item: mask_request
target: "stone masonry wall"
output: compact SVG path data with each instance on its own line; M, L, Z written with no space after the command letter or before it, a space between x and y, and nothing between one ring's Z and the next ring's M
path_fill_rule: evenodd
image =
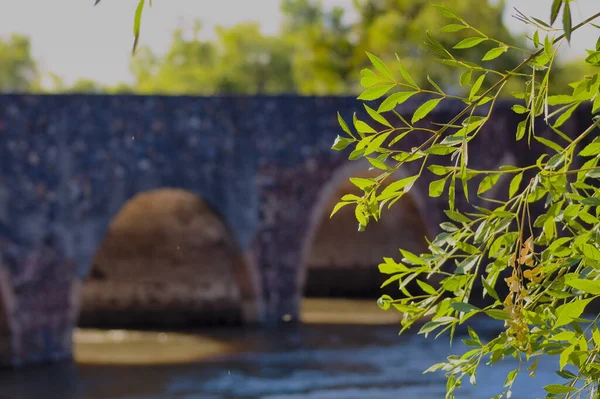
M0 344L10 336L13 363L47 359L70 355L70 337L79 306L79 286L88 274L96 250L110 222L122 205L137 193L164 187L181 188L196 194L216 210L232 233L234 242L257 269L256 297L244 299L256 305L257 320L273 322L298 320L299 301L305 279L306 254L318 225L317 221L328 202L320 197L323 187L336 184L336 172L348 164L347 153L334 153L329 148L340 130L336 115L338 111L349 121L355 111L362 118L362 105L351 97L240 97L92 96L68 95L62 96L0 95L0 269L2 296L10 301L4 322L0 317ZM470 145L470 166L491 169L509 161L521 166L535 161L542 147L534 141L530 152L525 141L514 144L515 126L522 118L511 111L509 103L499 103L492 121ZM432 174L428 174L413 187L427 230L434 232L443 218L444 199L427 199L427 187ZM425 121L447 122L464 104L447 100ZM564 130L579 131L590 122L589 109L580 109ZM403 146L408 149L423 142L420 135L408 135ZM409 102L397 111L407 115L421 103ZM410 165L401 173L413 175L417 166ZM474 196L470 203L481 204Z

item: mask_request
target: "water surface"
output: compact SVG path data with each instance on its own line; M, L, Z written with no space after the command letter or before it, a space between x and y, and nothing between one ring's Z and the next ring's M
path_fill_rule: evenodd
M443 361L448 354L465 351L461 343L449 348L447 339L433 340L414 335L398 336L398 326L386 324L395 316L381 312L382 318L377 319L369 304L331 302L332 313L328 319L321 302L316 301L304 311L304 318L311 323L294 328L272 331L253 329L213 329L190 333L181 333L83 330L76 333L76 363L50 367L39 367L25 371L0 373L0 398L5 399L338 399L392 399L407 398L432 399L445 397L445 377L440 373L422 375L422 371L436 362ZM476 388L466 384L456 397L470 399L491 397L501 392L506 373L516 367L516 362L508 361L492 368L484 368L479 372ZM556 380L554 361L541 362L535 380L522 374L515 384L513 399L543 397L541 387ZM478 325L483 335L492 334L497 324Z

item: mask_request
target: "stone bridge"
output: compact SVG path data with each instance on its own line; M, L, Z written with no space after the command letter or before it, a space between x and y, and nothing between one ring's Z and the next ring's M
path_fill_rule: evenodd
M429 175L418 182L409 195L377 225L368 226L368 234L357 234L352 209L345 209L332 220L327 219L335 201L352 190L347 177L371 174L363 161L348 162L348 153L329 150L336 135L340 133L336 112L351 120L353 112L363 115L362 105L351 97L236 97L54 96L6 95L0 99L0 363L13 365L71 357L71 333L77 324L101 326L185 326L215 323L256 323L270 325L297 320L303 293L319 296L344 295L363 289L361 283L377 290L381 280L375 266L382 256L398 256L397 247L423 250L425 235L433 235L444 218L444 201L427 198ZM514 144L514 128L521 118L510 110L510 104L500 104L491 122L469 148L471 167L491 169L503 164L524 165L534 160L524 143ZM461 104L449 101L429 116L428 121L443 122L454 116ZM589 110L581 110L566 129L578 132L589 119ZM408 115L417 104L411 103L398 110ZM397 173L400 178L416 173L410 167ZM507 191L506 182L497 186L498 193ZM414 135L407 148L422 141Z

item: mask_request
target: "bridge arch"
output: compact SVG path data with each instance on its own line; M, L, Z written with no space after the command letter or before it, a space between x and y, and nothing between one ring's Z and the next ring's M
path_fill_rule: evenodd
M345 163L336 170L321 189L311 211L309 227L304 239L298 278L298 285L307 297L377 298L383 292L379 287L386 277L379 272L377 266L385 255L398 259L398 248L402 247L418 253L427 249L426 236L430 235L432 223L426 212L426 197L419 186L415 185L411 191L389 209L385 209L382 220L378 222L371 222L364 233L358 232L353 206L345 206L330 220L330 212L344 194L353 193L360 195L359 190L349 181L349 177L376 177L381 171L369 170L370 164L364 160ZM406 171L400 170L386 183L410 176Z
M257 269L251 258L243 254L225 221L214 208L199 196L187 190L166 188L147 191L136 195L124 204L112 221L95 255L91 272L82 289L79 324L83 326L118 328L183 328L260 321L260 289Z

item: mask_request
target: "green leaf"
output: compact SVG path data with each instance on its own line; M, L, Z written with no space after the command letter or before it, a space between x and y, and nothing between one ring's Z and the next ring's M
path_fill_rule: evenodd
M424 374L434 372L441 369L445 366L445 363L438 363L431 366L422 373Z
M575 101L572 96L568 95L552 95L547 98L548 105L552 106L559 105L563 105L571 103Z
M553 328L557 328L570 323L572 321L577 318L579 318L585 309L585 308L593 298L587 298L589 299L578 300L568 303L564 304L560 306L556 309L557 320L553 327Z
M426 293L432 295L437 295L437 291L430 285L420 280L417 280L417 283L422 290Z
M568 1L564 4L563 11L563 27L567 41L568 42L570 42L571 38L572 28L572 20L571 15L570 4Z
M445 185L448 179L447 177L439 180L432 181L429 186L429 196L432 197L438 197L442 195L444 191Z
M381 115L376 111L371 108L365 104L364 106L367 112L372 119L381 124L388 127L393 128L393 126Z
M378 99L384 95L396 85L394 84L388 84L382 85L373 86L369 88L362 92L362 94L357 99L362 100L370 101Z
M597 112L600 108L600 94L597 94L594 100L592 110L592 114L598 113Z
M600 198L594 197L590 197L588 198L584 198L580 200L580 203L584 205L595 206L600 206Z
M494 173L496 174L491 174L486 176L481 182L478 187L478 192L477 190L478 195L482 194L486 192L492 188L498 181L501 175L500 173Z
M514 380L515 380L520 370L521 369L512 369L507 375L507 377L504 383L504 387L510 387L514 384Z
M479 44L487 40L486 38L482 37L470 37L464 39L457 44L452 48L457 49L465 49L474 47Z
M397 92L392 94L385 99L380 105L378 109L379 112L387 112L393 110L396 106L401 104L408 100L408 99L419 92L413 91L411 92Z
M355 138L353 134L351 132L347 124L344 120L339 112L337 114L338 118L338 122L344 132L345 132L350 136L354 138Z
M524 114L530 111L529 110L529 109L519 104L516 104L511 107L512 111L518 114Z
M366 156L374 152L382 152L382 146L387 139L391 133L391 131L387 131L387 132L374 135L372 139L367 145L365 151L363 155ZM357 145L358 149L361 144L367 140L364 140Z
M351 152L351 153L348 158L350 160L356 160L362 157L363 157L365 150L364 148L360 149L359 150L358 148Z
M597 347L600 346L600 332L596 324L593 325L592 334L593 342Z
M364 68L361 72L361 79L360 84L365 88L367 88L386 81L376 74L371 70L367 68Z
M548 35L547 34L544 40L544 51L549 60L552 56L553 50L552 52L553 47Z
M585 257L595 261L600 261L600 250L598 250L593 244L589 244L585 243L581 245L580 244L580 249L583 254Z
M581 156L594 156L600 154L600 142L594 142L589 144L578 154Z
M575 345L570 345L570 346L563 350L559 358L559 369L561 372L568 363L569 356L573 353L575 349Z
M573 239L572 237L563 237L554 241L546 250L550 252L548 253L554 253L557 249Z
M414 80L408 72L400 62L399 64L399 68L401 75L405 81L415 88L418 88L418 86Z
M448 201L449 207L451 211L454 211L455 207L455 195L456 191L455 187L456 183L456 179L453 175L450 179L450 183L448 191Z
M411 122L413 124L427 116L430 112L434 110L436 106L440 103L443 98L439 98L433 99L427 101L417 108L417 109L413 115Z
M563 0L554 0L552 4L551 11L551 15L550 22L551 26L555 21L562 6L563 2Z
M350 182L351 182L357 187L362 190L363 190L368 187L370 187L376 184L376 181L373 179L364 178L352 177L353 178L349 178Z
M451 19L455 19L460 21L464 21L458 15L451 10L444 6L435 4L433 6L437 9L440 14L446 17Z
M534 136L534 137L537 141L554 150L560 153L564 150L561 146L554 142L548 139L538 136Z
M469 98L471 100L474 98L479 91L483 83L486 76L486 74L483 74L476 80L472 87L470 91Z
M335 150L339 151L343 150L349 145L353 143L354 141L353 139L345 138L338 135L335 140L333 146L332 144L332 149Z
M509 189L509 197L511 198L515 195L519 188L523 177L523 172L519 173L520 174L515 175L511 181Z
M424 43L426 47L427 47L433 52L443 59L451 59L451 56L441 43L434 37L430 35L428 30L426 30L426 35Z
M457 211L455 211L445 210L444 213L452 220L459 223L470 223L471 221L472 220Z
M377 301L378 306L383 310L388 310L390 307L393 300L389 295L382 295Z
M357 120L355 123L355 127L358 132L361 133L377 133L377 131L363 121Z
M373 65L379 72L390 80L394 81L394 77L393 76L389 71L381 59L374 55L369 52L365 52Z
M564 124L571 116L575 110L579 105L579 103L577 103L570 107L558 117L555 123L552 127L556 129Z
M488 61L497 58L508 50L508 47L504 46L499 46L501 47L494 48L490 50L486 53L482 59L482 61Z
M465 86L470 84L472 77L472 70L470 69L461 74L460 78L460 82L461 86Z
M441 176L445 175L450 172L450 168L439 165L429 165L427 169L437 176Z
M368 221L366 216L361 206L357 206L355 209L355 215L356 219L362 226L366 226Z
M443 93L443 91L439 85L433 81L433 80L428 74L427 79L436 90L441 94Z
M344 201L356 202L361 200L361 197L358 196L354 194L347 194L343 196L341 200Z
M382 197L391 193L394 193L404 189L405 187L410 186L415 182L418 177L418 175L414 176L413 176L402 179L391 183L386 187L382 191L380 196Z
M498 301L500 301L500 299L497 293L493 287L487 282L483 276L481 278L484 289L483 295L485 296L486 291L492 298L493 298Z
M540 43L539 36L539 32L540 31L536 30L532 38L533 43L536 48L539 47Z
M519 123L517 127L516 138L517 141L521 140L524 136L526 131L527 123L528 120L527 119L520 122Z
M369 157L366 157L372 166L378 169L384 170L385 171L389 169L389 167L382 161L378 159Z
M454 232L458 230L459 230L457 226L450 222L444 222L440 224L441 229L447 232Z
M437 319L436 320L425 323L421 328L418 333L419 334L427 334L432 331L439 327L452 323L452 322L457 320L456 318L448 317L441 317Z
M138 43L139 39L141 24L141 19L144 6L145 2L145 0L139 0L135 13L133 30L134 36L134 42L132 50L132 54L134 54L137 48Z
M600 295L600 281L594 281L583 279L574 279L566 282L566 284L578 290L591 294L596 295Z
M409 251L402 249L399 250L404 258L403 260L407 263L415 265L426 265L426 262L422 259L416 255Z
M455 302L450 305L452 308L460 312L468 313L468 312L476 310L477 311L481 310L481 309L469 303L465 302Z
M465 25L459 24L448 24L440 29L440 32L448 33L452 33L460 31L467 28Z
M448 146L441 144L437 144L433 145L424 151L426 153L434 155L448 155L457 151L458 149L455 147Z
M331 218L343 207L349 204L354 203L352 202L338 202L334 207L330 215L330 219Z
M537 18L533 17L532 18L532 19L542 26L549 28L552 27L549 24Z
M404 265L400 263L396 263L393 259L388 257L383 257L385 263L378 264L378 266L380 273L385 274L393 274L406 272L410 270Z
M506 311L498 309L490 309L485 311L486 314L491 317L498 320L511 320L511 317Z
M559 371L556 371L556 374L562 378L565 379L570 380L576 378L577 376L573 373L567 370L563 370Z
M563 394L571 392L577 389L577 388L564 385L556 384L550 384L546 386L543 389L552 394Z
M401 274L396 274L390 277L381 284L380 288L383 288L396 281L401 279L404 276Z

